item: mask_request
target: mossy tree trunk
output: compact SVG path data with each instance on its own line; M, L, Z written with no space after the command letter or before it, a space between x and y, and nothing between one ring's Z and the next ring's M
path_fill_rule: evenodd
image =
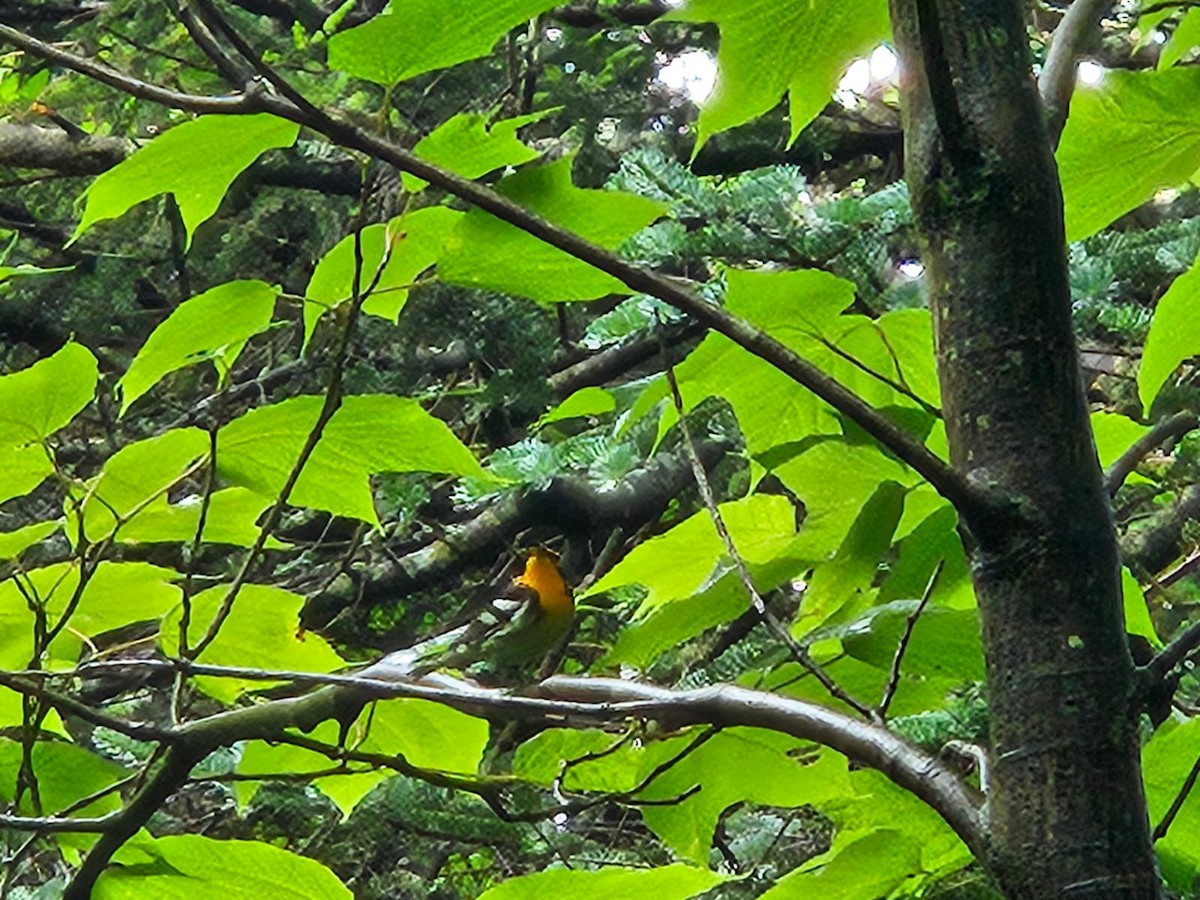
M890 0L894 29L903 64L907 177L922 239L931 292L943 401L952 461L991 501L962 517L982 619L992 726L989 797L990 869L1008 898L1153 898L1160 895L1139 771L1137 678L1124 635L1118 550L1110 508L1092 439L1071 323L1061 193L1041 102L1032 76L1021 0Z

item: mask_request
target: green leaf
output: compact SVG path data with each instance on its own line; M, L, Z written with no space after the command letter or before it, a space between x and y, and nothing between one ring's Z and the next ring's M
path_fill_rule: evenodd
M904 673L926 677L944 678L957 683L982 680L984 674L978 615L975 610L950 610L929 605L917 619L902 661ZM870 610L850 626L842 642L845 651L855 658L886 671L892 666L899 643L907 628L908 617L916 610L919 600L913 599L893 602Z
M726 557L724 545L707 510L702 510L666 532L637 546L626 557L581 596L587 597L629 584L642 584L648 591L638 613L641 617L667 603L693 595L728 571L733 563ZM768 561L789 544L795 533L795 512L785 497L762 494L723 504L719 508L735 546L746 561L756 563Z
M63 526L63 520L55 520L31 524L11 532L0 533L0 560L7 560L16 559L24 550L52 534Z
M0 377L0 448L14 447L41 441L66 425L93 399L98 373L96 360L89 350L77 343L69 342L56 353L17 373Z
M283 743L270 744L256 740L245 743L237 765L237 772L242 776L271 775L285 772L294 773L318 772L330 769L333 764L327 756L305 748ZM316 777L311 783L333 801L344 816L348 816L362 799L378 784L393 775L387 769L373 769L368 771ZM334 721L325 721L307 736L332 746L337 746L339 738L339 724ZM248 803L257 792L262 782L237 782L238 802Z
M791 900L795 898L819 897L823 900L860 900L888 896L910 877L922 871L920 845L901 831L881 829L870 833L823 857L819 865L809 864L788 874L761 896L765 900Z
M537 428L543 427L554 422L576 418L597 417L614 412L616 408L616 401L611 392L601 387L591 386L576 391L556 406L544 414L538 421Z
M122 850L130 859L117 858L120 864L107 868L96 883L92 900L142 900L151 896L157 900L340 900L352 900L353 895L328 868L316 861L259 841L216 840L198 835L176 835L152 839L143 836Z
M528 115L492 122L490 115L481 113L461 113L448 120L416 144L413 152L422 158L467 178L474 179L506 166L518 166L538 158L539 153L521 142L516 136L517 130L561 110L544 110ZM428 183L408 173L402 173L402 180L407 191L416 192L424 188Z
M486 477L478 462L444 423L425 412L416 401L389 395L348 396L327 426L322 437L291 494L289 502L352 517L378 525L368 476L382 472L423 471L474 477ZM321 396L304 396L255 409L221 429L218 438L218 470L223 478L268 497L277 498L324 404Z
M718 818L729 806L741 802L788 807L820 803L846 792L846 761L831 752L822 752L815 762L800 762L787 754L800 743L783 735L745 728L725 730L669 768L640 796L650 800L675 799L699 784L702 789L677 804L642 807L642 817L659 838L683 858L700 864L706 862ZM680 754L691 738L686 736L650 745L644 759L645 774Z
M7 447L0 450L0 503L28 493L38 486L41 482L54 473L54 464L46 449L38 443L22 447Z
M234 178L269 149L292 146L299 132L300 126L269 114L250 115L216 115L204 116L173 127L125 160L98 177L86 191L84 212L72 239L76 240L96 222L121 216L135 205L160 194L171 193L175 198L187 235L188 247L196 228L214 214Z
M180 576L174 571L145 563L104 561L99 563L80 596L67 628L56 639L51 646L53 657L73 664L77 661L82 637L93 637L121 626L158 618L179 601L180 591L174 583ZM73 562L65 562L27 571L0 584L0 622L12 622L32 626L33 618L25 598L28 593L45 606L51 626L55 625L68 606L79 585L79 567Z
M269 585L246 584L241 589L217 637L203 652L199 661L210 664L323 673L342 668L345 663L323 638L300 628L299 615L305 603L303 596ZM188 632L189 644L194 647L207 631L228 593L229 587L221 584L191 597L191 615ZM216 699L230 704L246 691L268 687L275 682L198 675L195 680L198 687ZM161 644L168 655L178 655L182 606L175 606L164 619L161 628Z
M375 283L370 295L363 303L363 312L396 322L407 300L410 288L418 276L438 260L447 237L465 214L441 206L425 208L394 219L386 224L376 224L363 229L359 242L362 264L359 282L361 291ZM319 261L307 287L304 308L305 342L306 347L320 317L350 299L353 293L356 263L355 239L352 233L344 238Z
M625 285L613 277L594 268L479 209L471 209L446 242L445 254L439 262L438 273L443 280L473 287L486 288L548 302L591 299L608 294L632 293ZM528 167L498 183L497 191L552 222L607 248L614 248L662 215L663 205L644 198L620 192L574 188L571 179L572 157L542 166Z
M434 702L416 699L401 699L376 702L373 711L364 712L362 722L366 723L366 734L361 746L365 751L389 754L402 754L411 764L424 768L463 773L474 773L477 769L488 741L489 729L487 721Z
M202 537L204 543L251 547L256 542L260 528L256 522L272 501L260 494L244 488L228 488L214 492L209 501L209 509ZM149 505L121 529L120 536L123 543L191 542L196 534L202 503L201 497L191 496L175 504L169 504L165 495ZM288 545L272 537L267 537L266 549L282 549Z
M793 633L799 638L832 618L836 621L845 621L871 602L870 593L883 558L891 546L896 527L903 511L905 490L894 482L883 482L863 507L833 558L816 568L808 584L801 610L793 622Z
M1149 426L1140 424L1123 415L1101 411L1091 413L1090 420L1100 465L1104 468L1108 468L1141 437L1149 430Z
M264 331L270 325L277 289L261 281L241 280L218 285L180 304L150 335L118 383L122 398L121 413L127 411L131 404L168 373L213 358L228 347L240 348L249 338ZM227 370L237 356L235 352L232 357L221 357L222 364Z
M1157 190L1184 184L1200 166L1200 68L1186 67L1160 72L1109 71L1097 88L1077 90L1072 100L1071 111L1057 153L1063 190L1067 238L1071 241L1084 239L1152 197Z
M592 870L570 869L554 869L510 879L480 894L480 900L533 900L537 898L570 896L574 900L623 900L636 896L654 897L660 900L685 900L731 879L706 869L678 863L649 869L606 866Z
M486 4L448 5L442 0L404 0L398 10L392 3L384 13L357 27L335 34L329 41L329 64L331 68L388 87L425 72L452 66L487 54L499 39L511 29L556 5L556 0L496 0Z
M39 741L34 744L32 759L38 785L42 813L52 815L63 811L80 799L114 784L130 773L124 768L76 745L58 742ZM0 797L11 803L15 798L15 792L24 750L19 742L6 738L0 738ZM114 793L98 799L75 811L71 815L97 816L119 809L122 805L119 795ZM19 807L19 815L35 814L27 790Z
M1189 270L1177 278L1157 303L1145 345L1137 378L1139 396L1143 405L1143 411L1147 413L1162 386L1182 361L1200 353L1200 264L1194 264Z
M1155 647L1161 647L1162 643L1153 624L1145 596L1139 584L1127 567L1122 567L1123 612L1126 632L1144 637Z
M627 792L637 786L641 763L638 748L624 736L603 731L557 728L548 728L519 746L514 757L513 774L521 778L550 788L564 774L564 787L571 790L592 790L612 793ZM564 762L572 763L564 769Z
M1158 65L1159 70L1170 68L1177 62L1197 49L1200 44L1200 10L1194 8L1186 11L1183 17L1172 34L1169 41L1161 50Z
M812 441L799 455L773 469L776 475L804 504L806 512L801 532L814 556L823 557L840 545L865 504L884 481L912 484L917 480L904 466L883 454L873 445L853 444L834 437Z
M835 0L747 0L734 4L719 0L689 0L680 8L668 14L665 19L717 23L720 31L717 81L712 96L702 106L698 125L699 134L694 153L713 135L742 124L774 108L786 92L789 98L790 144L830 101L840 77L854 57L866 55L890 33L887 3L882 0L864 0L851 4Z
M0 266L0 283L18 277L34 276L51 274L72 271L72 267L41 268L29 265L21 265L14 267Z
M1193 719L1183 723L1171 722L1158 729L1143 750L1142 766L1150 823L1159 824L1179 794L1197 757L1196 747L1200 744L1200 720ZM1200 792L1193 790L1187 796L1166 835L1155 844L1166 881L1178 891L1192 891L1194 874L1200 870Z
M81 507L86 538L94 543L110 535L119 522L137 518L137 514L154 500L160 498L165 502L165 493L182 478L192 466L207 455L210 447L209 436L199 428L183 428L168 431L158 436L126 445L107 460L99 475L87 483L83 492L74 499ZM68 532L73 538L76 529L73 503L68 503Z

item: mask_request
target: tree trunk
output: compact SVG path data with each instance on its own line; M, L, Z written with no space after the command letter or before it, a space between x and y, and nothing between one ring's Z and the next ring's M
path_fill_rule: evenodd
M1140 778L1135 673L1124 635L1118 550L1110 509L1092 439L1072 329L1060 186L1031 68L1020 0L890 0L894 29L903 64L907 180L924 245L951 461L991 502L965 515L962 524L981 612L992 726L989 798L991 855L985 862L1008 898L1156 898L1159 887Z

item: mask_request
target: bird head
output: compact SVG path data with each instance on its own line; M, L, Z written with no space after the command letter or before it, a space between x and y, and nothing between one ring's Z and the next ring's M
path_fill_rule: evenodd
M574 608L571 592L558 568L555 555L543 548L538 547L531 550L526 560L524 571L513 579L514 584L531 589L536 595L542 611L551 616L569 616L573 614Z

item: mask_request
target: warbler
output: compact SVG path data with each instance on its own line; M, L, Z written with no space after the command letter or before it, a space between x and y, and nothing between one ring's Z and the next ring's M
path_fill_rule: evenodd
M491 601L472 622L411 648L413 663L411 674L418 677L437 669L457 669L474 678L495 683L514 684L536 676L548 653L558 645L572 627L575 609L571 592L558 567L554 554L541 547L529 551L523 572L513 579L513 584L527 592L525 600L499 599Z

